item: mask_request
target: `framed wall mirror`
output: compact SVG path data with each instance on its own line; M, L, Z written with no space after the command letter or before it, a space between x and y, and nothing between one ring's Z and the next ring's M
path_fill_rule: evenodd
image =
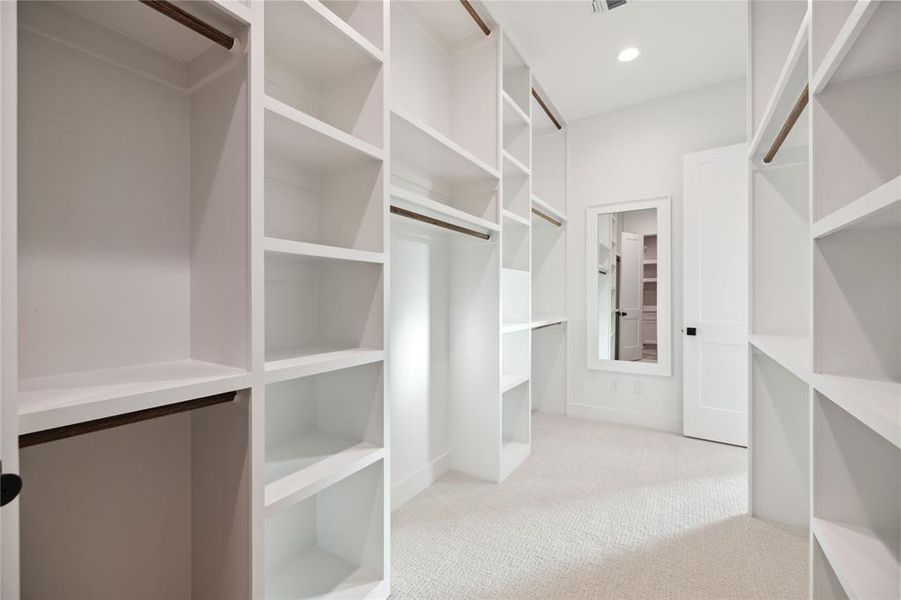
M670 196L660 196L607 205L589 207L587 211L586 258L588 369L666 376L671 375L671 285Z

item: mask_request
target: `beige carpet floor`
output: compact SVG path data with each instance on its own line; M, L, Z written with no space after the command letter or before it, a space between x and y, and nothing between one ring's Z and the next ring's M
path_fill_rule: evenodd
M533 445L531 457L502 485L489 484L451 472L392 515L392 597L396 599L458 598L563 599L575 598L798 599L807 597L807 533L747 517L747 450L674 435L546 415L533 416Z

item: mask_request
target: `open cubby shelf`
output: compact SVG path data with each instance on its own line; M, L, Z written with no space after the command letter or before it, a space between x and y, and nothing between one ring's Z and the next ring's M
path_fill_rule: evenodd
M267 516L265 523L265 570L267 598L365 598L382 586L385 569L385 532L382 515L384 504L384 460L378 460Z
M384 137L382 79L382 52L323 3L315 1L271 2L265 4L265 88L268 95L339 130L381 148ZM373 10L382 12L380 5Z
M895 553L870 530L823 519L813 518L811 527L816 540L829 562L849 598L889 598L898 596L897 575L901 565Z
M503 162L505 175L508 171L514 174L527 177L530 175L530 169L518 158L505 149L502 154L503 156Z
M283 506L297 502L385 457L383 441L383 421L384 412L382 363L370 364L269 384L266 390L266 441L264 502L268 515L276 512Z

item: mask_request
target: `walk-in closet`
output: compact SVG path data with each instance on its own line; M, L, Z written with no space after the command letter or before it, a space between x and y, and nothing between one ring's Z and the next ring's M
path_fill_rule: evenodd
M0 591L2 600L361 600L719 598L901 600L901 0L4 0L0 2Z

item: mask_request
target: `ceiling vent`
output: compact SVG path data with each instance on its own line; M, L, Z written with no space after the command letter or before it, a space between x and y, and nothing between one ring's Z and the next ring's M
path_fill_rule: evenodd
M609 11L624 5L627 3L627 0L592 0L592 11L596 13Z

